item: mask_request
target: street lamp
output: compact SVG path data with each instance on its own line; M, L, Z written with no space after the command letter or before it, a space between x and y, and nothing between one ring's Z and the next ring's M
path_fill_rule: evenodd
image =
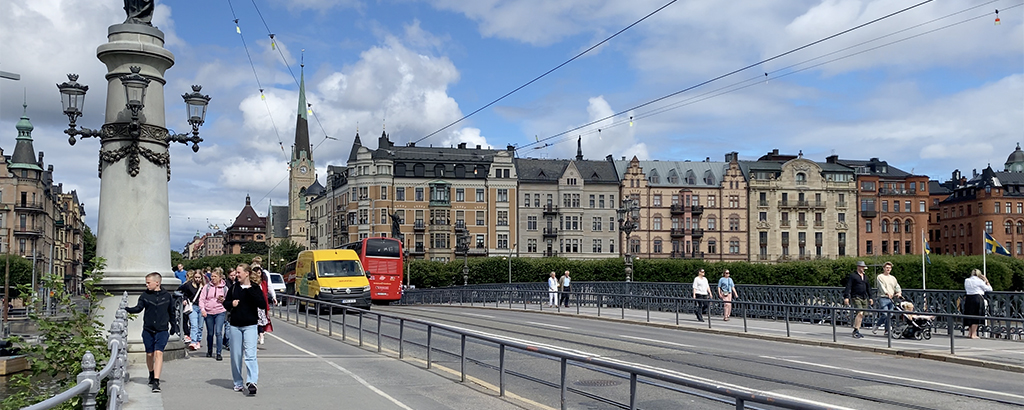
M618 216L619 230L625 234L625 240L621 242L623 246L625 257L625 272L626 282L631 282L633 271L633 257L630 252L630 236L633 231L639 228L639 204L637 200L631 199L624 199L620 208L616 210Z

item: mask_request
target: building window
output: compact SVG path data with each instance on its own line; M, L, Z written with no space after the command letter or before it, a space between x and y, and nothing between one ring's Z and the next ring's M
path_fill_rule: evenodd
M807 179L806 181L806 176L807 175L802 172L798 172L795 176L795 183L798 185L806 185Z
M713 231L717 229L717 220L714 216L708 218L707 226L708 230L709 230ZM761 213L766 219L766 214L767 213L763 212Z
M1004 224L1004 230L1006 235L1010 235L1012 232L1012 223L1009 221L1005 221Z
M476 202L484 202L484 189L480 188L476 189Z
M661 221L662 223L661 217L654 217L653 220L652 226L652 230L656 231L661 230Z
M485 211L476 211L476 225L481 226L485 225L486 224L485 217Z
M609 252L611 253L615 253L615 244L614 239L609 239Z
M717 242L713 239L712 239L708 241L707 248L707 252L710 254L717 254Z
M873 254L873 242L872 240L868 240L867 239L865 248L866 254L871 255Z
M740 207L739 202L739 196L735 195L731 195L729 199L729 207L732 208L738 208Z
M537 230L537 216L528 216L527 230L529 230L533 231Z
M781 237L782 255L786 256L789 255L789 232L781 232Z
M892 228L893 233L900 233L900 227L901 223L900 220L897 219L893 221Z
M457 188L456 191L456 202L464 202L465 200L465 189L463 188ZM526 206L529 206L528 200Z
M881 222L881 232L883 233L887 233L888 231L889 224L888 220L884 220L884 218Z
M527 252L532 253L538 252L537 251L537 243L536 239L528 239L527 246Z
M508 234L498 234L497 237L498 238L497 245L497 249L508 249L509 247L508 238Z
M399 201L405 201L405 188L403 187L399 187L397 188L396 189L396 200Z
M509 222L508 217L508 211L497 211L497 219L496 226L508 226Z
M739 254L740 252L740 242L737 240L730 240L729 245L729 253L732 254Z
M380 199L382 200L386 200L388 195L388 187L386 186L380 186Z
M592 231L597 232L601 231L602 229L602 218L600 217L593 217L592 220Z
M596 206L596 196L594 195L590 195L589 198L589 207L591 208L595 208Z
M866 219L864 224L865 230L866 233L870 233L873 232L873 227L872 222L870 219Z
M912 254L912 241L908 241L905 241L905 254Z
M595 253L601 253L602 251L602 240L600 239L593 239L592 252Z
M609 230L610 232L615 231L615 217L609 217L608 224Z
M714 195L710 195L708 196L707 205L710 207L716 207L716 196Z
M729 221L729 230L732 231L739 231L740 229L740 220L738 216L730 216Z
M653 241L653 253L662 253L662 240L658 239L657 239Z
M424 199L424 188L420 187L416 188L415 189L415 201L423 201Z
M653 199L652 206L656 207L660 207L661 205L661 200L662 198L660 194L657 194L653 196Z
M540 208L540 194L534 194L534 207Z
M1006 202L1005 205L1005 213L1010 214L1012 210L1012 205L1010 202Z
M605 196L603 195L599 195L599 208L605 208Z
M508 202L508 189L497 189L497 202Z

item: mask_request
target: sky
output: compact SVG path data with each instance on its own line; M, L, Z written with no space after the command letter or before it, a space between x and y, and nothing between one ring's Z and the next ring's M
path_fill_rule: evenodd
M1024 135L1024 12L1021 0L937 0L778 58L773 57L916 4L922 0L770 0L727 2L678 0L594 50L454 126L424 138L560 64L661 7L672 0L474 0L158 0L153 19L177 61L166 74L167 127L182 133L188 128L180 95L197 83L212 97L198 154L180 144L171 147L170 214L172 248L180 251L195 233L228 226L250 197L257 212L265 216L269 203L286 204L288 157L294 137L300 59L305 62L306 96L311 106L310 135L321 184L328 165L345 165L356 130L371 149L385 126L395 144L517 146L518 157L573 158L578 137L588 159L635 157L654 160L723 160L726 153L737 150L741 160L753 160L774 148L820 161L833 154L849 159L880 158L899 168L945 181L956 168L967 174L991 164L997 171ZM0 7L0 70L21 74L21 81L0 79L0 147L12 154L23 102L34 126L34 146L54 168L54 180L79 193L90 227L96 228L100 186L96 171L98 141L88 139L70 147L56 85L75 72L90 89L79 125L97 129L102 123L105 67L96 58L96 48L105 41L106 27L124 21L122 0L3 0ZM635 107L683 90L687 91L640 108ZM701 85L708 81L751 65L750 69Z

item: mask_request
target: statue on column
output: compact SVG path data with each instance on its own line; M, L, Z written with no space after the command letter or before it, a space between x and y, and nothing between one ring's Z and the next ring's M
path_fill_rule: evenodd
M124 9L127 15L127 17L124 24L142 24L152 26L152 17L155 5L155 0L124 0Z
M394 210L390 215L391 221L391 231L392 237L401 240L401 225L403 222L398 211Z

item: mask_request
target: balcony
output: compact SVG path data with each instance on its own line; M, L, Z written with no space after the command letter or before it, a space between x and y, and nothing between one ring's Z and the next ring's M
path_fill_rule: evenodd
M823 228L824 226L824 221L817 220L815 221L814 222L814 227L817 228Z
M15 211L22 212L36 212L41 213L45 211L44 208L43 203L39 202L31 202L21 201L14 204Z
M878 191L879 195L884 196L910 195L915 195L914 191L911 191L903 189L896 189L880 188Z
M318 244L318 239L316 235L310 235L309 237L309 241L311 245L316 244Z
M485 246L478 244L478 245L469 249L469 255L474 256L487 256L488 254L488 250Z
M40 228L27 227L21 226L23 227L17 227L13 228L15 236L24 236L37 237L42 236L43 230Z
M840 201L836 202L836 207L840 209L845 209L849 206L848 205L845 201Z
M701 228L695 228L691 230L690 231L690 235L695 238L698 238L703 236L704 230Z
M827 207L826 202L822 201L811 201L810 203L810 207L815 208L825 208Z
M451 228L450 221L446 219L439 218L431 221L430 228L431 231L441 231L450 232Z
M419 232L425 231L426 227L424 221L422 220L416 220L414 223L414 231Z
M757 206L760 208L765 208L769 207L769 202L766 200L760 200L757 202Z
M787 228L791 226L789 220L783 220L781 221L780 222L780 227L785 228Z
M865 218L873 218L877 216L877 211L873 210L860 210L860 215Z
M694 205L689 207L689 210L692 215L700 215L702 214L704 210L704 206L698 205Z
M670 206L670 213L673 214L684 214L685 212L685 208L683 205L679 204L674 204Z
M543 236L546 237L557 237L558 233L558 228L548 227L543 229Z
M547 250L543 252L543 256L546 257L556 257L558 256L558 252L551 250Z
M558 207L553 205L554 204L548 204L543 207L543 215L546 216L553 216L558 215L559 211Z
M455 229L456 233L464 233L468 231L466 226L465 221L459 220L457 220L455 224Z
M72 249L75 250L79 250L81 247L81 245L77 243L76 243L72 245Z
M686 235L686 233L684 229L680 228L672 228L671 231L670 236L675 237L682 237Z
M414 247L409 249L409 253L410 255L421 256L425 254L425 250L423 246L422 245L418 245Z
M693 252L689 253L678 251L674 251L670 253L670 258L677 259L703 259L704 255L704 252Z
M454 249L454 253L457 255L468 255L469 250L469 246L456 246Z
M806 228L808 224L806 220L800 220L798 221L797 222L797 227L802 228Z

